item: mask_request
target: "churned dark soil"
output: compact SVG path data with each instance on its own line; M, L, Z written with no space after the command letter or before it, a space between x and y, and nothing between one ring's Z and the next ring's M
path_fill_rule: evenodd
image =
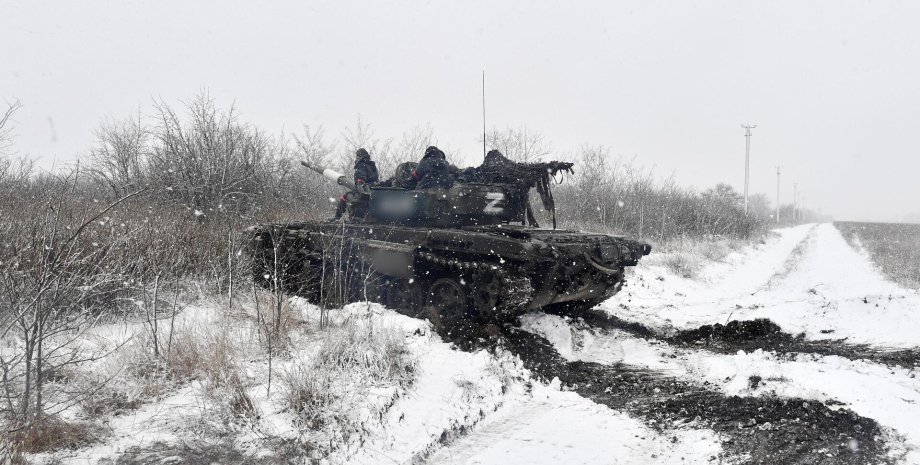
M544 381L558 377L564 387L596 402L644 419L650 426L663 430L678 426L710 428L724 436L725 459L758 464L873 464L886 463L886 449L878 423L846 409L835 409L816 401L793 398L728 396L707 387L695 385L658 372L631 366L566 361L543 337L507 327L498 343L519 356L527 368Z
M866 345L848 343L842 340L823 340L817 341L807 340L801 335L793 335L782 331L780 327L768 319L742 320L733 320L725 324L704 325L694 329L679 331L671 335L661 334L639 323L629 322L599 310L587 310L572 316L585 325L599 329L623 331L635 336L650 339L660 340L676 347L690 347L708 350L719 353L734 353L739 350L750 351L760 349L781 354L800 354L835 355L854 360L864 359L879 363L909 368L920 367L920 349L894 349L890 350Z

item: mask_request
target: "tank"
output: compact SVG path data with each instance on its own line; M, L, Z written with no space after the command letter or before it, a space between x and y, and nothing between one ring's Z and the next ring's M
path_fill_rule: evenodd
M302 161L304 166L349 189L352 202L349 218L337 221L264 224L248 228L254 279L263 286L296 295L323 306L337 306L354 301L373 301L410 315L429 319L440 330L470 323L502 322L528 311L551 306L560 311L573 311L594 306L617 293L623 287L625 267L633 266L652 249L648 244L615 235L536 227L528 224L530 206L529 193L533 182L471 182L471 178L503 181L502 176L462 175L449 187L418 189L355 185L339 172ZM573 166L569 163L562 167L543 164L514 164L540 176ZM548 187L538 188L541 195L548 194Z

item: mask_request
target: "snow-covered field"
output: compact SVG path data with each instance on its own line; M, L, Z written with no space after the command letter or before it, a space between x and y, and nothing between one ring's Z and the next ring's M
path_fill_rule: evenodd
M325 341L317 327L319 308L294 298L290 308L304 324L292 336L290 354L273 359L276 381L271 391L266 387L267 357L257 351L236 353L253 413L215 427L220 407L206 381L193 380L147 398L139 407L105 417L111 434L89 447L30 458L38 463L55 459L63 463L190 463L187 452L213 443L239 452L235 455L204 456L209 462L270 463L292 460L307 463L487 464L736 463L763 456L747 455L738 439L763 437L791 424L815 428L825 424L792 417L772 425L743 420L729 427L688 413L689 418L652 416L646 406L659 406L683 394L648 388L654 395L617 402L603 400L615 382L605 389L543 377L549 370L532 369L527 345L484 344L484 349L464 351L442 340L425 321L409 318L375 304L357 303L332 313L332 326L358 325L374 332L391 332L405 345L413 379L407 385L346 381L331 387L341 392L348 425L357 425L348 435L321 425L318 432L308 432L288 405L284 384L277 380L317 355ZM680 331L732 320L769 318L785 332L830 344L851 343L878 350L920 347L920 295L885 280L863 252L852 248L831 224L819 224L782 229L765 241L705 265L695 279L679 277L652 259L636 268L623 292L597 308L610 316L648 326L654 337L620 329L595 327L579 319L533 312L521 318L521 329L546 341L564 364L614 379L626 370L650 374L664 386L688 386L717 406L720 398L734 402L795 400L797 410L788 411L794 417L814 402L825 416L837 413L879 425L880 461L920 464L920 381L916 364L897 366L854 357L762 350L719 351L689 343L672 345L670 337ZM825 449L803 452L803 457L822 457L824 463L874 463L851 453L871 446L844 435L824 438ZM94 329L91 341L101 348L119 344L142 328L113 325ZM181 315L179 325L218 326L214 311L198 309ZM240 341L254 338L245 320L234 320L230 333ZM293 442L317 445L292 455L280 451ZM102 364L93 368L103 373L111 369ZM812 446L800 437L799 449Z

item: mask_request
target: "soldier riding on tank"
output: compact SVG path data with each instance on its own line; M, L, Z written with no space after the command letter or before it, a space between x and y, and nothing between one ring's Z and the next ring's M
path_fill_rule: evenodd
M458 170L447 162L445 153L435 146L429 146L426 150L414 173L414 177L417 182L416 188L422 189L433 188L448 188L452 186L454 181L453 173Z
M354 183L358 188L374 185L379 182L379 174L375 163L367 150L363 148L359 148L355 153L354 174ZM367 196L357 190L353 190L341 196L338 203L333 221L339 220L349 205L352 207L351 217L361 217L366 211Z

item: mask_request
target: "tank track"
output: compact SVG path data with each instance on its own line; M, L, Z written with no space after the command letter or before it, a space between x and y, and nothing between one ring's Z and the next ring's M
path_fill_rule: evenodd
M492 262L465 260L431 251L422 251L417 256L417 265L438 273L455 275L469 288L474 308L483 316L491 314L513 316L522 313L533 296L533 287L529 278L517 275L509 266Z

